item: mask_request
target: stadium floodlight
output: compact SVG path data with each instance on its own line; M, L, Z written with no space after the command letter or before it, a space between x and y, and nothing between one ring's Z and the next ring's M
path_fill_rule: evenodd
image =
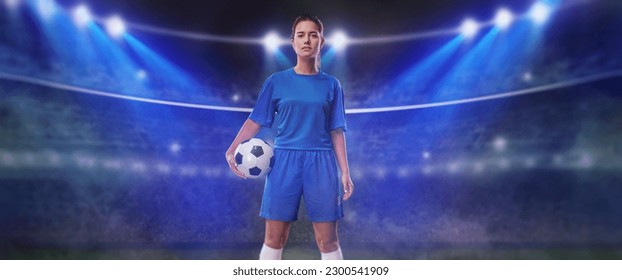
M513 20L514 16L513 15L508 9L502 8L497 11L495 18L495 24L501 29L505 29L510 25Z
M460 28L460 31L464 37L469 38L473 37L477 32L479 28L479 25L475 20L471 19L466 19L462 24Z
M550 6L540 2L536 2L532 7L529 12L529 15L535 23L539 24L543 24L547 20L551 13L551 8Z
M87 6L83 4L82 4L78 6L72 11L72 13L74 20L79 27L85 27L91 22L92 18L92 16Z
M107 19L105 23L107 31L112 37L117 38L121 37L125 32L126 30L125 24L122 19L118 16L115 15Z
M274 33L275 32L270 32L264 37L263 42L264 45L267 50L271 52L278 50L279 46L280 46L282 41L278 34Z
M56 12L56 3L52 0L38 0L36 4L37 9L40 15L45 19L50 19Z
M14 9L18 7L20 3L20 1L18 0L4 0L6 6L10 9Z
M343 32L342 31L338 31L333 34L329 40L330 44L338 51L345 49L348 43L348 39L347 35Z

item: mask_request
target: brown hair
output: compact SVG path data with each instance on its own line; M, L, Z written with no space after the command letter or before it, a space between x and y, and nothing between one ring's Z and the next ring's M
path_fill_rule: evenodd
M296 26L301 22L306 21L311 21L315 23L318 26L320 34L323 36L323 25L321 21L317 16L313 16L309 14L302 14L295 19L293 24L292 27L291 37L289 37L293 40L294 39Z

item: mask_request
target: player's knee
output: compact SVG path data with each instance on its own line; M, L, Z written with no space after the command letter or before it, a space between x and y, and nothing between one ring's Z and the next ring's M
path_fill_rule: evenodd
M339 242L337 238L335 237L321 238L323 237L317 237L316 239L317 245L319 249L322 253L327 253L336 251L339 247Z
M270 236L266 236L264 243L268 246L275 249L282 249L285 245L287 241L287 235L272 235Z

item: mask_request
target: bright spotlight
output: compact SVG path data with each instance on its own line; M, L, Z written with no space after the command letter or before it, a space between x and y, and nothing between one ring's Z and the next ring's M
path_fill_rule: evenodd
M348 39L347 35L344 32L340 31L336 31L332 36L330 40L331 44L333 45L336 50L342 50L346 47L348 43Z
M125 33L126 29L125 25L122 19L118 16L113 16L109 18L108 18L105 23L107 31L111 36L116 38L120 37Z
M495 18L495 23L498 27L502 29L506 29L511 23L512 22L514 17L512 13L508 10L504 8L503 8L499 10L498 11Z
M20 3L19 2L21 1L17 0L4 0L5 4L9 9L13 9L17 8Z
M83 4L73 9L72 13L74 20L79 27L86 27L88 23L92 20L92 16L87 6Z
M529 15L535 23L542 24L547 20L551 13L551 7L547 5L540 2L534 4L530 10Z
M470 38L474 36L477 32L479 28L479 26L477 22L471 19L466 19L462 24L460 28L461 33L467 38Z
M271 32L264 37L263 42L265 48L271 52L277 51L281 43L281 40L277 33Z
M38 12L39 12L41 16L45 19L49 19L55 14L56 10L56 5L54 1L52 0L38 0L36 4Z

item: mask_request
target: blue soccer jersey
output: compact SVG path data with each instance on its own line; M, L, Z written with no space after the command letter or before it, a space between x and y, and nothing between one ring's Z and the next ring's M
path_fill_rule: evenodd
M252 120L265 127L271 127L276 120L277 132L274 148L300 150L332 150L330 131L340 128L346 131L344 100L343 90L338 80L334 77L321 71L315 75L304 75L298 74L292 68L272 74L264 83L255 106L249 117Z

